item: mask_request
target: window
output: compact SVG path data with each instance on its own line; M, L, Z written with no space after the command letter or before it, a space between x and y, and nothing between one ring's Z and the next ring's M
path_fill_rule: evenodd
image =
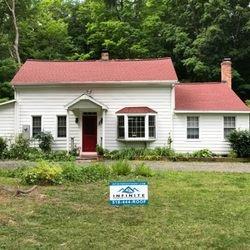
M146 141L155 140L156 136L156 115L150 114L146 114L134 115L126 114L120 115L120 113L117 117L117 138L121 140L134 141L136 140L141 141Z
M32 119L32 136L34 137L41 132L41 116L33 116Z
M199 139L199 117L193 116L189 116L191 117L187 117L187 139Z
M156 137L156 133L154 132L156 132L155 121L155 116L153 115L149 115L148 121L149 125L148 123L149 129L149 138L154 138Z
M145 117L143 116L128 116L128 137L131 138L144 138L145 136Z
M57 137L66 137L66 116L57 116Z
M120 139L124 139L125 137L125 125L124 127L125 123L124 120L124 116L118 116L118 132L117 130L118 138Z
M224 138L228 138L226 137L230 134L233 129L234 131L236 126L235 117L231 116L227 116L225 117L224 118Z

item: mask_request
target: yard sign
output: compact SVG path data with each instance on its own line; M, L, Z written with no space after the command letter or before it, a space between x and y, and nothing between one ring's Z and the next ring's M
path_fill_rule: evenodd
M110 204L113 205L119 206L120 205L144 205L148 204L148 186L147 182L110 182Z

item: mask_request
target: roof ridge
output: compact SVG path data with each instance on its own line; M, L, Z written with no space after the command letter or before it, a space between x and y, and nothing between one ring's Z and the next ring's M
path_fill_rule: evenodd
M154 61L170 59L171 61L171 57L162 57L160 58L139 58L129 59L131 58L123 59L117 59L103 60L99 59L87 60L80 61L82 60L56 60L38 59L27 59L26 62L28 61L37 62L60 62L64 63L73 62L80 62L84 63L89 62L121 62L138 61Z

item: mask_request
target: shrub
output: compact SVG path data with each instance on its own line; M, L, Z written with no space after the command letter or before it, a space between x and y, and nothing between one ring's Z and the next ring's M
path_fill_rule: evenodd
M112 170L113 174L120 175L128 175L130 174L132 169L131 168L131 167L127 161L119 161L115 163L112 166Z
M62 176L63 171L61 167L54 164L55 163L51 163L44 161L40 161L37 166L32 168L27 169L27 170L22 176L22 181L26 184L31 184L48 185L53 184L51 185L57 184L61 184L63 175Z
M97 152L99 156L103 156L104 155L104 151L103 147L97 144L96 147L96 152Z
M43 156L43 158L48 160L55 161L71 161L75 159L75 157L71 155L66 151L65 150L62 150L58 151L52 151L48 153L44 153Z
M27 160L29 159L29 155L32 149L30 147L30 140L22 136L24 135L21 134L17 136L15 140L15 143L11 145L9 151L7 152L5 157L7 158L14 159L22 159Z
M83 181L88 183L91 182L95 182L99 180L104 180L109 178L111 174L111 171L109 167L103 164L97 163L98 164L91 165L87 167L82 167L81 170L82 179Z
M82 175L81 168L76 166L74 163L68 163L62 166L63 171L62 173L63 179L67 180L68 181L75 182L79 182L83 180Z
M52 144L54 140L54 139L51 133L49 132L41 132L35 136L35 140L36 138L39 142L39 148L44 152L51 152Z
M150 177L153 176L154 173L153 172L151 168L147 166L144 163L140 164L140 165L136 167L134 171L135 175L140 176Z
M7 148L7 144L5 140L1 137L0 138L0 160L2 157L4 152Z
M231 147L237 155L239 157L250 157L250 131L246 130L242 130L240 131L234 130L229 134L228 139L230 143Z
M171 148L167 147L158 147L154 149L142 148L125 148L120 150L116 150L112 151L104 150L104 157L108 159L117 160L137 160L135 159L144 160L159 160L165 157L170 158L175 154L173 150Z
M213 154L209 149L204 149L196 151L191 154L191 157L198 158L210 158L214 155Z

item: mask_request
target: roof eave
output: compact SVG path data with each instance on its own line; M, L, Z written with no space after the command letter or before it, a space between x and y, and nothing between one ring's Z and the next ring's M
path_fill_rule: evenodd
M215 113L213 114L222 113L237 113L250 114L250 109L249 111L247 110L174 110L174 113L201 113L208 113L212 114Z
M94 81L76 82L62 82L44 83L30 83L16 82L12 82L10 83L14 86L45 86L49 85L51 86L56 85L54 86L63 85L89 85L87 84L96 85L103 85L118 84L116 85L125 84L129 84L127 85L134 84L152 84L152 83L156 85L169 85L171 86L173 84L178 83L178 80L149 80L145 81Z

